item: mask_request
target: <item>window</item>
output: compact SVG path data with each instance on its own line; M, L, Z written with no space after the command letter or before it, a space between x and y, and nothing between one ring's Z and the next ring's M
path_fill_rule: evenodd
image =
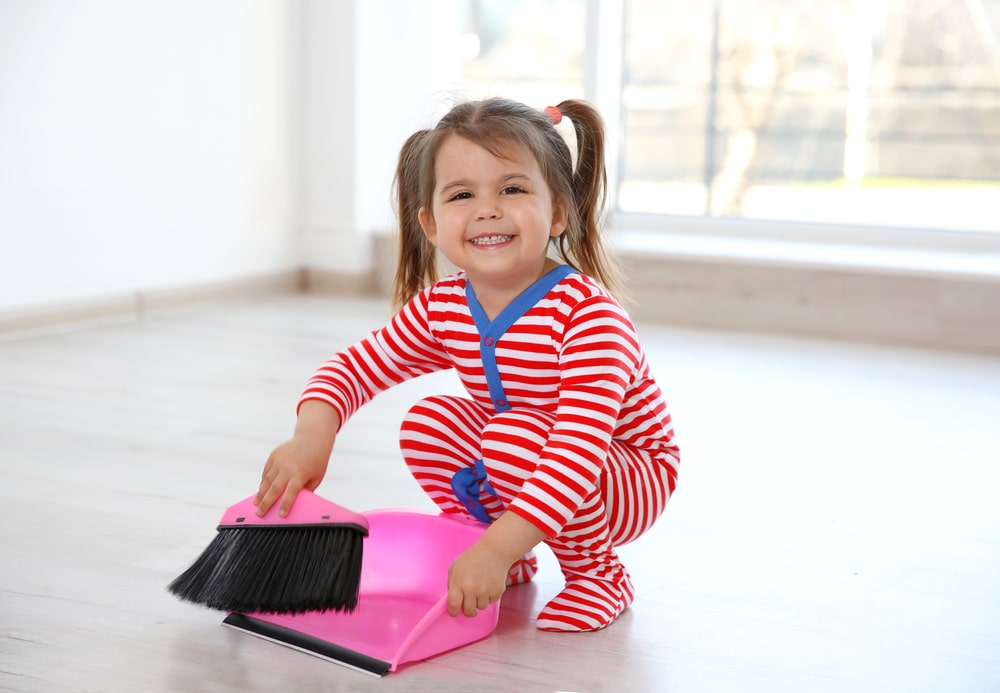
M584 98L584 71L586 43L586 3L576 0L507 0L503 2L492 0L469 0L467 16L467 31L461 43L466 60L463 69L463 85L473 98L501 95L544 108L553 99Z
M473 91L500 93L538 105L571 95L592 99L609 118L615 210L619 215L661 215L1000 232L1000 58L1000 0L617 0L551 0L546 2L469 0L469 36L479 36L478 51L465 62L465 81Z

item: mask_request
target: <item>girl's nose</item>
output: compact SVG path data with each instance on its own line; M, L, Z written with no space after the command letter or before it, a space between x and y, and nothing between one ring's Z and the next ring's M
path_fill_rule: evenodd
M491 200L487 200L480 198L476 213L476 220L498 219L501 215L500 209L498 204Z

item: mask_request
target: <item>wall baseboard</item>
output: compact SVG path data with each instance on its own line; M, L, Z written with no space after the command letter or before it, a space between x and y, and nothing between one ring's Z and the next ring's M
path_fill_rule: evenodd
M79 301L70 301L11 311L0 311L0 334L50 328L69 324L108 319L138 318L152 311L202 302L239 299L302 291L304 282L304 272L301 268L278 273L178 288L146 290Z
M374 272L364 273L347 273L309 268L303 268L302 273L302 291L308 293L331 294L349 297L356 297L382 295Z
M732 260L631 254L622 254L632 296L630 311L637 321L700 328L780 334L816 338L1000 355L1000 279L898 274L858 270L741 263ZM281 273L177 289L137 292L127 295L0 314L0 334L103 319L137 317L156 310L200 302L239 299L298 292L355 297L388 295L391 279L382 271L352 274L305 268Z
M1000 278L968 278L944 275L890 273L874 269L823 268L761 263L749 264L725 259L630 255L623 257L632 293L632 314L638 320L706 328L759 332L913 347L1000 354Z

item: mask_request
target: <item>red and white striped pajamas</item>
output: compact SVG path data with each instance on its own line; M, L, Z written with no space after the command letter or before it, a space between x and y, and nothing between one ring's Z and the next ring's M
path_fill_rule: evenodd
M440 280L417 295L383 328L332 358L311 378L300 400L318 399L333 405L343 422L377 393L407 379L444 368L456 369L469 397L435 396L415 404L403 421L400 440L404 460L420 485L444 512L466 512L450 486L455 473L481 459L499 500L484 498L484 507L494 517L506 508L543 530L566 578L567 588L548 604L538 618L538 627L555 630L592 630L606 626L633 601L631 581L613 548L636 539L657 520L675 487L679 457L669 413L650 371L630 317L604 289L589 277L563 268L548 284L538 283L537 300L524 294L491 322L485 317L462 273ZM521 566L525 580L534 572L530 566Z

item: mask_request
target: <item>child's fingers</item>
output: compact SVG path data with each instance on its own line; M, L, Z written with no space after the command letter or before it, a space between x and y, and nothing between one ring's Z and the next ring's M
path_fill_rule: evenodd
M448 612L450 616L455 617L463 614L468 617L475 617L479 611L486 609L496 600L488 595L467 592L455 586L450 586L448 594Z
M475 617L479 611L486 609L500 598L503 592L507 569L503 569L496 577L492 573L492 569L489 565L483 566L471 549L457 557L449 567L448 576L448 614L453 617L463 614L468 617ZM498 578L500 582L495 584Z
M258 490L254 499L254 504L260 508L263 504L267 493L271 486L271 480L266 479L261 481ZM268 508L262 508L265 513Z
M257 512L258 516L264 516L277 500L282 497L285 491L287 483L280 477L269 481L262 482L262 490L257 493L260 501L257 505Z
M448 612L451 617L456 617L462 612L464 599L463 591L457 586L454 577L454 563L449 567L448 576L448 585L447 602Z
M448 599L448 614L453 617L458 616L462 608L462 598L461 594L453 590L449 590Z
M270 458L262 471L261 480L253 502L258 506L262 503L264 497L271 484L270 477L270 472L272 465Z
M293 478L286 484L282 497L282 501L279 510L279 515L283 517L289 513L296 498L299 492L303 487L302 482Z
M450 616L455 617L461 614L469 617L473 617L478 613L477 604L477 600L475 596L467 595L457 588L450 588L448 598L448 612Z

